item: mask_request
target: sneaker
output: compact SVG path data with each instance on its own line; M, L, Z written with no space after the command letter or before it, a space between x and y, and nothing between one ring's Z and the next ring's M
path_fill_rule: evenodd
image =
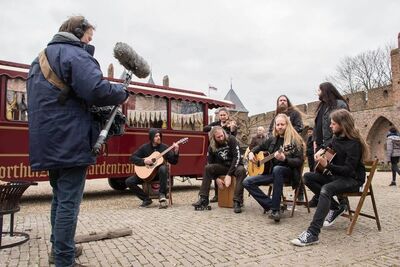
M210 201L210 203L213 203L218 202L218 197L216 194Z
M274 220L276 222L280 222L281 215L279 209L278 211L274 210L269 214L269 218Z
M151 205L153 201L150 199L145 199L145 201L144 199L139 207L142 208L146 208Z
M329 212L326 218L325 219L323 226L325 227L333 225L336 219L346 211L346 208L343 206L339 206L339 209L337 210L329 210Z
M241 207L241 206L240 202L236 201L234 201L234 213L240 213L242 212Z
M166 209L168 207L167 202L167 200L164 194L160 194L159 201L159 209Z
M396 182L394 181L393 181L388 185L391 186L396 186Z
M75 258L76 258L82 255L83 249L83 247L81 246L75 246ZM49 255L49 259L48 260L49 264L53 264L55 263L54 258L54 253L52 249Z
M309 207L312 208L317 207L318 203L318 198L314 196L309 202Z
M307 230L306 230L298 236L298 238L291 240L291 243L294 245L298 246L302 246L302 247L314 244L317 244L319 241L318 237Z

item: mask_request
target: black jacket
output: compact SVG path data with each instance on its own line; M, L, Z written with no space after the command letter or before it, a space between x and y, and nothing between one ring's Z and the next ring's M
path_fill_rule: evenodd
M227 143L217 147L216 151L211 150L213 149L209 145L208 152L208 156L207 154L209 164L220 164L229 167L228 173L227 174L232 176L238 166L242 164L241 159L239 145L235 137L231 135L228 135L228 139Z
M161 138L162 138L162 134L160 129L157 129L153 128L149 130L149 136L150 142L142 145L142 146L132 154L130 159L132 163L133 163L138 166L145 166L144 159L145 158L149 156L154 152L156 151L161 153L167 149L168 147L167 145L162 143L162 144L155 146L152 145L152 142L156 134L159 133ZM169 163L174 165L178 163L179 153L177 154L172 150L168 152L163 156L165 160Z
M234 127L234 131L231 132L231 131L230 127L224 126L223 128L221 125L221 121L219 120L214 122L213 122L208 125L204 126L203 131L205 132L209 132L212 128L214 126L220 126L229 134L235 136L237 135L237 127Z
M292 176L291 183L293 188L296 188L298 185L301 177L301 169L303 165L304 161L304 154L303 147L297 147L290 151L286 156L285 161L279 161L275 159L272 160L272 166L276 166L278 165L282 166L286 166L290 168L292 172ZM272 137L268 139L262 144L250 150L255 154L261 151L265 151L271 154L277 151L283 143L283 138Z
M362 147L360 141L350 139L346 137L340 137L334 136L330 145L329 146L336 152L335 156L327 167L328 170L335 176L340 176L355 179L360 182L361 186L365 181L365 167L362 160Z
M333 134L330 125L331 120L330 119L330 115L334 110L339 109L344 109L349 110L348 106L346 102L340 99L339 99L335 102L337 102L336 107L334 108L329 107L325 105L323 109L318 110L315 119L315 124L313 136L313 141L321 140L322 142L320 145L317 141L317 146L326 146L331 142ZM321 122L317 122L318 117L319 118L318 114L319 112L323 112L322 116L322 120ZM321 125L322 129L317 129L317 125ZM321 135L322 133L322 136L318 136Z

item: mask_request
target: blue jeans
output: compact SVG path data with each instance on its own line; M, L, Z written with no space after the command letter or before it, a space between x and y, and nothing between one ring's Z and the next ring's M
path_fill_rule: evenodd
M278 211L280 208L281 197L283 189L284 182L290 180L292 173L290 167L280 166L274 166L271 174L265 175L261 175L248 177L243 181L243 185L253 198L266 210L271 210ZM268 185L270 184L273 183L273 189L272 200L258 187L261 185Z
M333 199L333 196L343 193L352 192L357 192L362 183L352 178L348 177L325 175L318 173L309 172L304 174L304 179L305 183L310 190L317 196L319 196L318 200L318 204L312 221L308 229L311 232L315 235L318 236L323 225L323 223L330 209L334 210L339 208L339 204Z
M87 166L81 166L77 167L56 169L49 171L50 183L53 189L53 196L51 208L51 222L52 230L50 240L52 244L52 249L54 254L56 266L72 266L75 261L75 242L74 240L80 204L82 199L85 182Z

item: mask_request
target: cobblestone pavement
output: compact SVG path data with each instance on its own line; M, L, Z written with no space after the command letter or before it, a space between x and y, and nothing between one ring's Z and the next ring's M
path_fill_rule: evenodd
M309 215L304 207L298 207L292 219L286 211L280 223L276 224L265 216L258 204L246 194L244 211L240 214L234 214L232 209L220 208L214 203L211 211L194 211L190 204L196 200L200 181L193 181L194 185L176 180L173 194L174 206L165 210L159 210L156 204L146 209L138 209L140 202L128 192L118 192L108 188L107 179L88 181L86 187L77 229L77 235L128 227L133 230L133 236L83 243L83 254L77 262L91 266L263 266L271 265L276 266L345 266L349 265L362 266L400 266L400 211L399 207L400 187L389 187L390 173L377 173L374 182L375 193L383 231L378 232L375 221L362 217L357 223L352 236L345 235L348 222L345 218L339 218L335 225L322 231L319 245L302 248L292 246L289 242L299 234L309 225L314 209ZM21 204L21 211L16 214L16 230L30 232L31 240L21 246L0 250L0 266L48 266L49 236L50 229L49 216L51 193L48 183L41 183L37 186L28 189ZM363 209L367 212L373 211L368 197ZM9 223L9 215L5 219L5 228Z

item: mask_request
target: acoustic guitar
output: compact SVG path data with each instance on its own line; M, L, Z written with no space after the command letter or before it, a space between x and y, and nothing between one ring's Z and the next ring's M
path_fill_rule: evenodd
M255 155L256 162L255 163L251 161L248 162L248 175L251 176L255 176L260 175L266 173L270 173L272 165L270 164L269 164L271 160L275 158L274 153L270 154L267 151L267 155L265 157L263 151L261 151ZM283 147L281 146L278 151L281 153L283 152L286 154L295 148L295 146L291 144L290 144Z
M163 156L170 151L173 147L173 144L161 153L157 151L154 152L149 156L143 159L150 159L153 163L150 165L139 166L135 165L135 174L140 178L146 181L146 182L150 181L155 177L157 168L164 163L164 159ZM178 144L184 144L188 142L188 138L186 137L187 138L183 138L176 142Z
M326 158L329 164L331 162L336 155L336 153L332 148L328 147L326 148L321 149L316 153L320 153L320 156ZM323 174L328 174L330 173L329 170L328 170L319 163L318 161L314 169L314 172L317 172Z

